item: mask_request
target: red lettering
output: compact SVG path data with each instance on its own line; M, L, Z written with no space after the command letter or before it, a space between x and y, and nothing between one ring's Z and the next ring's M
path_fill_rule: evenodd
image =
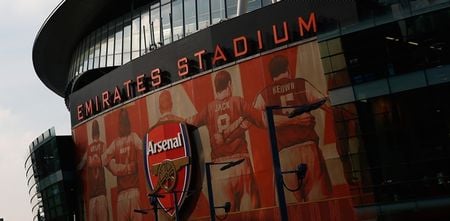
M275 44L279 44L288 41L289 37L287 29L287 22L283 22L283 37L281 38L278 37L278 33L276 25L274 25L272 26L274 39Z
M120 90L117 86L115 87L114 96L113 103L116 104L120 103L122 100L120 92Z
M145 92L146 88L145 89L144 80L145 76L146 75L142 74L138 76L137 77L137 91L141 93Z
M201 70L205 69L204 68L203 65L203 61L202 57L204 53L205 55L206 51L207 50L203 50L199 51L193 54L197 57L198 61L200 71Z
M304 36L304 30L308 31L309 32L312 25L313 31L315 34L317 31L316 21L315 17L315 13L313 12L311 12L309 18L308 23L305 22L302 17L299 17L298 20L300 31L300 36Z
M93 115L92 100L90 100L84 103L86 104L84 105L85 109L85 114L86 116L90 116Z
M179 77L182 77L188 74L189 72L188 60L187 57L183 57L178 60L178 73Z
M227 60L227 59L223 51L222 50L219 45L216 45L215 51L212 63L214 66L218 60L223 60L225 63Z
M156 87L160 85L162 81L161 82L160 69L158 68L151 70L151 77L152 81L151 83L153 87Z
M242 56L246 54L247 54L248 50L247 45L247 38L245 36L241 36L233 39L234 56L237 57ZM238 43L241 42L243 43L243 50L239 52Z
M258 30L257 33L258 45L258 49L263 49L262 34L260 30Z
M100 111L99 107L98 96L95 96L95 101L96 111L99 112Z
M128 80L124 82L124 85L126 89L127 97L127 98L131 98L131 92L130 85L132 81L130 80Z
M82 112L82 109L83 105L78 105L77 108L77 118L79 121L83 120L84 116L83 118Z
M109 93L108 91L104 91L102 94L102 104L103 110L104 110L110 107L109 97Z

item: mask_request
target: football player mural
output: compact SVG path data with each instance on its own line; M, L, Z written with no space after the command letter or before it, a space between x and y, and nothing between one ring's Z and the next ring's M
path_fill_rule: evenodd
M260 220L277 220L278 214L271 149L265 110L269 106L280 106L273 114L282 171L293 171L304 165L306 170L301 180L293 173L282 175L290 219L295 220L330 220L355 220L351 199L350 194L337 148L332 108L327 99L327 83L324 76L317 41L310 42L258 56L227 67L193 77L178 84L174 84L148 93L126 104L78 125L73 129L80 157L86 152L88 160L90 146L87 141L87 125L92 125L92 136L94 141L97 133L104 134L104 147L96 149L91 155L99 153L102 167L97 164L95 166L105 171L105 192L85 194L87 205L91 197L106 195L107 210L110 214L108 220L153 220L153 214L143 215L135 213L135 209L151 208L148 197L155 185L146 182L143 158L146 145L144 136L150 128L175 122L183 122L192 126L189 130L198 134L197 146L202 162L223 163L243 160L240 164L224 170L219 166L211 164L211 181L215 205L220 206L229 201L232 213L228 215L231 220L240 220L250 216ZM179 195L188 199L195 194L195 208L188 218L192 220L201 219L209 216L206 178L202 175L202 186L196 187L193 193ZM98 133L94 128L96 119L105 119ZM103 209L89 209L89 214L103 213ZM169 219L162 209L159 213L162 220ZM204 164L200 170L191 172L204 174ZM158 142L169 138L161 137ZM98 178L99 185L103 182ZM156 163L148 162L150 166Z

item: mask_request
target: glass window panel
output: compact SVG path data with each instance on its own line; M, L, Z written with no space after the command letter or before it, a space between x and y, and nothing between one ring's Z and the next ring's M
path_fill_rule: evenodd
M143 10L141 16L141 54L145 54L148 50L150 46L151 39L150 32L150 22L149 24L150 19L148 10Z
M389 94L389 87L387 82L388 81L384 79L382 80L374 81L366 83L359 85L355 85L354 88L355 93L356 97L358 100L370 98L383 95Z
M95 40L95 34L92 34L90 37L90 43L89 52L88 65L87 70L91 70L93 67L94 56L95 44L96 43Z
M70 62L69 71L69 78L72 78L74 75L75 58L75 53L71 55L73 56L72 57ZM25 167L27 170L27 161ZM28 176L28 169L27 171L27 178Z
M99 66L100 51L101 41L101 29L97 31L96 36L96 40L94 56L94 65L93 63L94 67L92 68L98 68Z
M54 201L55 199L55 204L58 205L62 204L61 203L61 197L62 196L59 195L55 196Z
M47 199L49 203L49 207L54 207L55 206L54 199L53 197L49 197L51 198Z
M262 0L263 7L264 6L266 6L272 4L272 0Z
M152 44L153 45L158 45L162 44L161 34L162 36L161 27L161 19L159 9L160 11L159 4L154 4L156 5L152 5L151 14L151 31L152 29L151 35L151 39L153 39ZM154 7L157 6L159 7Z
M328 73L330 73L332 70L331 65L331 61L329 57L324 58L320 59L322 60L323 69L325 74Z
M183 16L182 5L182 1L174 1L172 4L172 11L173 31L173 39L176 40L183 38Z
M328 43L328 47L330 55L341 53L342 53L342 47L341 43L340 38L337 38L335 39L330 40L326 43Z
M237 0L226 0L227 8L227 17L230 18L236 17L237 13Z
M329 91L329 95L332 105L347 103L351 102L355 100L354 96L354 92L352 87L346 87L344 88L340 88L335 90L331 90Z
M347 86L351 84L350 78L346 70L343 70L338 72L327 74L326 77L329 89L332 89L340 87Z
M210 16L209 5L209 1L201 0L199 1L197 1L198 17L198 27L199 29L203 29L209 26L210 24Z
M346 66L345 58L343 54L338 54L340 55L331 56L331 62L333 71L335 71L340 70L345 68Z
M59 207L56 207L56 212L57 216L62 216L63 215L63 211L61 206L57 206Z
M77 55L77 74L81 73L82 71L83 55L83 48L84 42L83 42L79 45Z
M123 33L123 29L122 31L123 25L122 27L122 22L118 22L116 26L115 39L114 59L114 65L117 66L121 65L122 63L122 47L123 41L122 42Z
M78 72L81 73L83 72L84 55L84 50L85 44L86 42L83 40L80 45L79 56L79 66L78 64L79 69Z
M389 57L387 53L386 46L387 41L384 36L381 29L388 28L388 30L397 29L389 23L387 26L379 27L372 29L365 30L364 32L359 32L344 36L341 37L342 48L344 49L347 69L352 79L353 83L360 83L382 78L386 77L388 72L387 61ZM340 58L336 58L337 60L332 61L334 71L339 67L339 62L342 66L344 62L340 63ZM366 40L370 38L370 43Z
M78 75L79 71L79 65L81 57L80 54L80 47L79 45L76 51L75 58L75 75Z
M133 19L132 24L132 59L134 59L140 56L140 17L138 16Z
M85 39L84 53L83 60L83 72L85 72L85 71L89 69L87 69L88 63L89 47L89 38Z
M83 65L84 49L84 40L80 45L78 49L78 72L79 74L83 72Z
M124 64L130 61L131 51L131 22L129 21L125 23L123 33L123 63L121 64Z
M107 46L107 37L108 39L107 32L107 26L103 27L101 41L100 59L100 67L105 67L106 65Z
M55 209L51 209L50 212L50 219L55 219L56 217L56 210Z
M194 33L196 30L196 17L195 4L195 0L185 0L185 25L186 35L188 35Z
M250 12L255 10L261 8L261 0L249 0L248 3L247 12Z
M407 90L409 90L421 87L425 87L427 83L425 77L424 72L422 71L418 71L413 73L404 75L400 75L389 78L390 90L391 88L392 93L395 93Z
M325 57L329 55L327 43L325 40L324 42L320 42L319 44L319 48L321 57Z
M428 82L430 85L443 83L448 82L450 81L450 65L442 65L444 66L440 66L432 68L426 70L426 74Z
M107 66L109 67L114 65L114 55L115 37L114 39L115 33L115 28L114 23L113 23L109 25L109 29L108 34L109 34L108 38L107 47L108 47L107 54Z
M166 5L162 5L161 10L162 25L163 33L163 44L167 44L171 42L172 41L171 34L171 28L170 30L171 25L170 22L171 8L170 4L164 4Z
M212 21L213 24L217 23L224 18L225 18L225 11L224 0L218 0L214 1L211 1L211 5Z

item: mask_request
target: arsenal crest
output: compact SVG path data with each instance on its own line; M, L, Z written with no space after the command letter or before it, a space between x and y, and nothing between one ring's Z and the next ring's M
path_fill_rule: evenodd
M158 195L158 202L164 211L169 215L173 217L176 211L175 208L180 208L186 196L190 181L191 169L191 149L186 124L178 122L172 122L155 126L148 131L145 137L145 163L147 179L151 188L151 194Z

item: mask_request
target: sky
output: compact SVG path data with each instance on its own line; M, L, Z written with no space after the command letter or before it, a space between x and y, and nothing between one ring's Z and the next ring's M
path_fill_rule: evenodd
M65 106L63 98L55 94L42 83L35 73L32 62L32 48L35 36L47 17L61 0L0 0L0 73L1 77L0 86L0 217L7 221L21 221L32 220L31 206L26 181L24 164L29 152L28 146L41 133L54 126L58 135L65 135L70 134L70 124L69 113Z

